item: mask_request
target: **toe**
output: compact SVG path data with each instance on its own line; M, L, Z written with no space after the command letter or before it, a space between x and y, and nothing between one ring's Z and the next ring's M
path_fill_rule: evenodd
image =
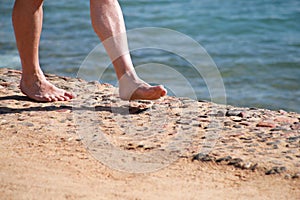
M160 98L161 97L165 96L167 91L166 92L165 88L161 85L157 86L154 86L150 88L149 88L148 92L148 96L149 100L155 100Z
M65 92L64 95L64 97L68 97L68 100L72 99L76 97L73 93L69 92Z
M41 96L39 95L35 95L35 97L33 99L40 102L48 102L52 101L51 97L48 95Z
M160 92L161 96L161 97L166 95L167 94L167 90L163 87L165 86L160 85L159 86L161 93Z
M50 98L52 102L58 101L58 99L55 95L51 95Z
M64 96L59 96L55 98L59 99L57 100L60 101L65 101L66 100Z
M69 101L70 99L70 97L68 96L63 96L63 97L65 101Z

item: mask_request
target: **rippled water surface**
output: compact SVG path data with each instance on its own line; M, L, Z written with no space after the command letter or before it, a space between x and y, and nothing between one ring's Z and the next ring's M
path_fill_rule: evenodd
M300 29L299 25L300 13L300 0L252 0L246 1L242 0L234 1L210 0L158 0L154 1L144 0L122 0L121 4L124 12L126 24L128 29L147 27L162 27L172 29L187 35L201 44L213 59L221 73L225 85L228 104L242 106L261 107L275 109L283 109L300 112ZM44 12L44 23L40 49L40 61L44 71L61 75L76 76L79 67L89 53L99 42L91 27L89 15L89 1L63 0L57 1L45 1ZM184 75L191 84L199 99L210 99L205 83L199 76L195 76L193 70L188 70L191 66L185 60L171 53L155 50L142 49L131 53L136 66L147 63L158 63L171 66ZM0 67L20 68L11 22L11 12L13 5L13 1L1 0L0 5ZM111 66L100 81L114 83L115 77ZM168 89L174 86L181 88L175 76L166 80ZM165 71L157 71L151 75L151 70L148 76L154 76L160 79L166 79ZM186 52L193 53L193 48L185 48ZM159 37L159 35L149 35L146 37ZM91 73L90 79L94 78ZM182 95L185 90L183 86Z

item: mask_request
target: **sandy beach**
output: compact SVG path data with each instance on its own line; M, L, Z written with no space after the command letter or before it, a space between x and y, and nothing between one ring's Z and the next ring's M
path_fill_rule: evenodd
M138 101L126 102L119 99L116 93L116 88L111 85L48 74L47 78L58 87L74 92L77 96L74 101L64 102L39 103L30 100L20 92L18 85L21 75L20 71L2 68L0 74L0 199L128 199L132 200L159 199L300 199L300 113L282 111L276 111L254 108L242 108L226 105L219 105L209 102L168 96L156 101Z

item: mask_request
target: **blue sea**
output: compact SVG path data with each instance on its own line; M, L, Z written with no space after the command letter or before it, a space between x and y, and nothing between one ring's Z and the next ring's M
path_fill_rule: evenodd
M165 28L179 32L198 42L208 53L218 68L225 86L227 103L231 105L253 107L267 108L275 110L281 109L300 112L300 0L294 0L197 0L123 0L119 2L123 10L127 29L131 30L136 28L153 27ZM44 22L40 48L40 63L45 72L61 75L75 77L79 68L86 57L100 42L93 30L90 22L89 9L89 1L59 0L60 1L44 1ZM188 62L177 55L163 51L143 49L131 52L135 66L143 65L149 63L159 63L163 65L171 66L187 79L199 99L210 100L210 96L205 82L200 76L196 76ZM6 67L20 69L20 63L14 37L11 20L11 14L14 2L10 0L0 0L0 67ZM111 65L106 71L100 82L115 83L115 75ZM164 82L167 88L180 87L176 77L170 77ZM148 76L154 76L161 80L167 77L163 70L151 74L151 69ZM194 49L184 46L185 53L195 54ZM186 92L184 87L176 93L179 97ZM146 36L149 37L159 37L159 33ZM94 79L93 74L91 74L85 79ZM171 33L169 40L175 39ZM171 90L170 94L176 94ZM169 44L171 49L173 44Z

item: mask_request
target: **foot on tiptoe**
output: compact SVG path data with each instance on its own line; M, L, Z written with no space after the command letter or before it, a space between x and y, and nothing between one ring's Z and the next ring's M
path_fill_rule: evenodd
M119 90L120 98L124 100L155 100L166 95L167 94L167 90L161 85L156 86L152 86L145 82L139 79L131 79L127 77L122 77L122 78L119 82Z

